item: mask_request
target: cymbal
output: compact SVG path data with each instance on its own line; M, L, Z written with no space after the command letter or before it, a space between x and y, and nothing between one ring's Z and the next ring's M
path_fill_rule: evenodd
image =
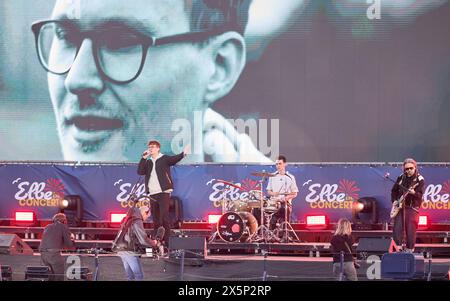
M244 190L244 188L242 188L242 187L235 184L234 183L219 179L218 179L215 181L226 184L227 185L231 186L235 188L237 188L241 190Z
M252 173L251 174L251 175L259 177L272 177L276 175L271 173L265 172L254 172Z

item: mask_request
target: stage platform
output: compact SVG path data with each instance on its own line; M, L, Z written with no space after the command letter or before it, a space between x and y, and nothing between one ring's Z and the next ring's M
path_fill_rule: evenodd
M228 243L217 238L213 241L208 243L207 247L210 253L227 253L234 253L238 252L248 254L254 254L264 250L275 253L304 255L317 257L322 256L329 256L330 250L330 246L329 242L333 234L333 230L297 230L296 233L301 242L295 243L252 243L248 242ZM107 250L111 248L112 241L120 228L84 228L70 227L71 232L75 234L76 240L76 247L80 249L99 248ZM417 231L416 252L430 252L435 256L446 256L450 257L450 242L449 244L450 231ZM1 226L0 233L14 233L18 235L35 250L38 248L44 227L31 227ZM392 235L392 231L384 230L354 230L352 235L356 242L352 248L356 250L359 238L365 237L374 238L390 238ZM205 237L208 241L213 234L212 229L171 229L171 235L181 237ZM152 229L148 228L146 230L148 234L153 233Z
M187 259L181 275L181 266L179 260L164 258L155 259L143 256L142 261L145 280L154 281L172 281L176 280L195 281L259 281L263 280L276 281L334 281L332 273L332 261L331 257L315 258L292 256L259 255L208 255L204 260L196 261L196 264L191 264ZM121 260L118 256L110 254L99 254L98 281L109 281L126 280ZM36 253L32 255L19 255L15 256L5 255L0 255L0 264L11 266L13 273L13 281L23 281L26 267L40 265L40 254ZM88 267L91 272L95 271L94 255L82 255L74 253L63 256L76 255L80 256L82 267ZM368 263L360 260L361 268L357 270L359 281L375 281L381 279L369 279L367 275ZM441 270L450 267L450 258L445 259L434 259L432 263L432 270ZM370 278L375 278L372 274L368 273Z
M264 251L275 254L296 255L302 256L317 257L331 256L330 243L326 242L274 243L250 243L246 242L228 243L217 240L212 242L207 242L207 248L208 254L257 254ZM450 244L420 244L416 244L416 252L421 253L431 252L432 256L445 257L450 257ZM76 249L84 249L97 248L105 250L111 250L112 240L76 240ZM27 244L35 250L39 247L40 239L23 239ZM355 254L358 243L355 243L352 247Z
M113 228L109 227L101 228L95 227L70 227L71 232L80 237L90 238L99 239L103 236L106 237L110 236L114 237L117 233L120 227ZM295 232L301 241L311 242L314 241L329 241L335 230L295 230ZM45 227L31 227L9 226L0 226L0 233L14 233L23 238L32 238L31 235L37 238L41 235ZM209 237L214 233L211 227L205 228L207 226L203 225L194 228L174 229L171 230L172 234L176 236L200 236ZM443 243L448 243L450 239L450 231L433 231L429 230L423 231L419 230L417 233L417 239L430 240L437 240ZM356 239L363 237L392 237L392 230L352 230L352 236ZM145 228L148 234L152 233L152 228Z

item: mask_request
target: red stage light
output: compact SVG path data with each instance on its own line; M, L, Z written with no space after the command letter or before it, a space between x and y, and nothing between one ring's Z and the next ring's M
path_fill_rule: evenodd
M326 225L326 217L323 215L320 215L316 216L307 216L307 225L311 226L322 225Z
M113 223L120 224L127 214L125 213L111 213L110 216L110 222Z
M426 216L421 216L423 215L419 216L419 218L418 227L423 229L428 227L428 217Z
M208 217L208 223L211 224L216 224L218 222L222 215L213 214L209 214Z
M35 216L34 212L30 211L17 211L16 213L15 211L14 220L17 222L34 222L35 220Z
M32 211L16 211L15 213L14 211L14 216L13 218L12 225L19 226L32 226L36 224L36 216L34 212Z
M310 216L306 216L306 228L310 229L311 228L317 229L321 228L325 229L326 228L328 224L328 220L326 216L324 215L308 215Z

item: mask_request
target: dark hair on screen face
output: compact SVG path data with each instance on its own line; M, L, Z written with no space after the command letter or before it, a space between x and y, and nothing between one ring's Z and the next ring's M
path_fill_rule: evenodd
M192 5L191 12L191 31L200 31L216 29L222 29L225 31L235 31L243 35L248 22L249 8L252 0L185 0L186 6L190 4Z
M278 160L280 160L284 162L282 163L286 163L286 157L282 155L279 155L277 159Z
M155 140L152 140L148 142L149 147L151 145L156 145L159 149L160 147L160 143L159 142Z

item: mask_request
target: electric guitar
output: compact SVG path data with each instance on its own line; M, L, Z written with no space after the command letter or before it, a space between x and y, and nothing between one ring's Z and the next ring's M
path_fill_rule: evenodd
M408 194L409 194L409 190L408 190L397 200L396 200L393 202L391 210L390 215L391 218L395 218L401 209L403 208L405 199ZM409 189L413 189L416 188L419 184L419 182L415 184Z

